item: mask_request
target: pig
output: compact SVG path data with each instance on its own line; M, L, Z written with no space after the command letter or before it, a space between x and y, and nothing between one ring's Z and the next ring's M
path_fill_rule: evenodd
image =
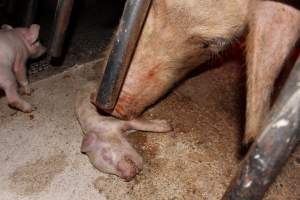
M30 104L21 98L18 92L18 83L20 86L20 93L27 95L31 95L31 90L29 84L26 74L26 62L28 58L37 58L46 52L46 48L42 46L38 39L39 35L40 26L36 24L32 24L29 28L14 28L9 25L2 25L0 32L0 89L3 89L6 95L9 106L19 110L26 113L32 112L33 108Z
M113 111L105 111L120 119L133 119L138 116L148 107L156 102L172 88L177 82L185 77L187 73L204 63L221 55L223 51L242 38L246 38L245 47L247 71L247 89L245 127L243 142L244 146L249 146L259 134L270 107L270 100L275 80L279 74L285 61L298 39L300 26L300 12L295 8L282 2L251 0L228 0L224 1L212 0L154 0L143 28L139 41L124 82L116 105Z
M110 116L101 115L94 104L95 103L95 99L97 87L97 82L91 81L81 88L77 94L75 107L76 115L84 134L84 136L81 147L81 151L87 154L91 163L92 163L94 167L103 172L116 175L127 181L129 181L139 173L143 165L143 159L126 140L125 135L137 130L141 131L164 132L172 131L172 127L165 120L151 120L135 119L128 121L123 121Z

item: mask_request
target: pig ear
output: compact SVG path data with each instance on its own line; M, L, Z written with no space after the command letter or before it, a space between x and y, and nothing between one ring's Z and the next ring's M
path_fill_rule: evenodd
M85 153L91 151L92 148L96 140L96 135L93 133L87 133L84 137L82 141L81 148L81 152Z
M38 38L40 29L40 26L36 24L32 24L30 27L28 32L26 36L26 39L31 43L35 42Z
M7 24L3 24L1 27L1 29L9 30L13 29L13 27Z

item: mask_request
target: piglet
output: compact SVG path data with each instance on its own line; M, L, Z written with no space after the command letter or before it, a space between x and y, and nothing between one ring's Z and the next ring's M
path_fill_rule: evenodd
M28 58L37 58L46 52L46 48L40 44L39 39L38 41L39 35L40 26L36 24L32 24L29 28L14 28L8 25L2 25L0 32L0 89L3 89L5 92L9 106L10 106L24 112L32 112L32 106L27 102L21 98L18 92L18 83L20 87L20 93L30 95L31 92L26 74L26 62Z
M129 181L137 175L142 168L143 162L142 158L128 142L126 139L126 134L133 132L137 130L143 131L162 132L167 132L173 129L171 127L165 120L150 120L148 121L140 119L135 119L128 121L123 121L110 116L104 116L99 113L95 105L94 105L97 87L97 82L90 82L79 90L76 99L76 114L84 134L84 136L81 147L81 151L87 154L94 167L103 172L116 175L127 181Z

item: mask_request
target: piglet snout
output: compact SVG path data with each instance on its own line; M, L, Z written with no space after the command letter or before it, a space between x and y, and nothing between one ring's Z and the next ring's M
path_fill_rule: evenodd
M138 164L137 164L129 158L125 156L122 160L118 162L117 166L117 170L120 174L120 177L126 181L130 181L141 171L142 167L143 166L138 166Z

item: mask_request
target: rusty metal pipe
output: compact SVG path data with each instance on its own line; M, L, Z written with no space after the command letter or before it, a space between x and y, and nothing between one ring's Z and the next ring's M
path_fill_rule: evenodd
M96 101L97 107L103 110L112 110L116 103L123 83L131 60L136 46L145 20L152 1L150 0L127 0L121 20L114 40L112 49L109 56L105 72L101 83L98 92Z
M222 199L225 200L258 200L262 199L265 193L276 177L287 160L292 151L300 140L300 59L299 57L286 83L270 113L270 117L263 129L262 134L252 146L244 161L243 161L240 169Z
M75 0L59 0L57 4L54 23L54 29L53 27L54 32L52 34L51 44L49 52L52 57L60 57L62 54L63 46L65 39L66 31L68 27L73 7L74 1Z

